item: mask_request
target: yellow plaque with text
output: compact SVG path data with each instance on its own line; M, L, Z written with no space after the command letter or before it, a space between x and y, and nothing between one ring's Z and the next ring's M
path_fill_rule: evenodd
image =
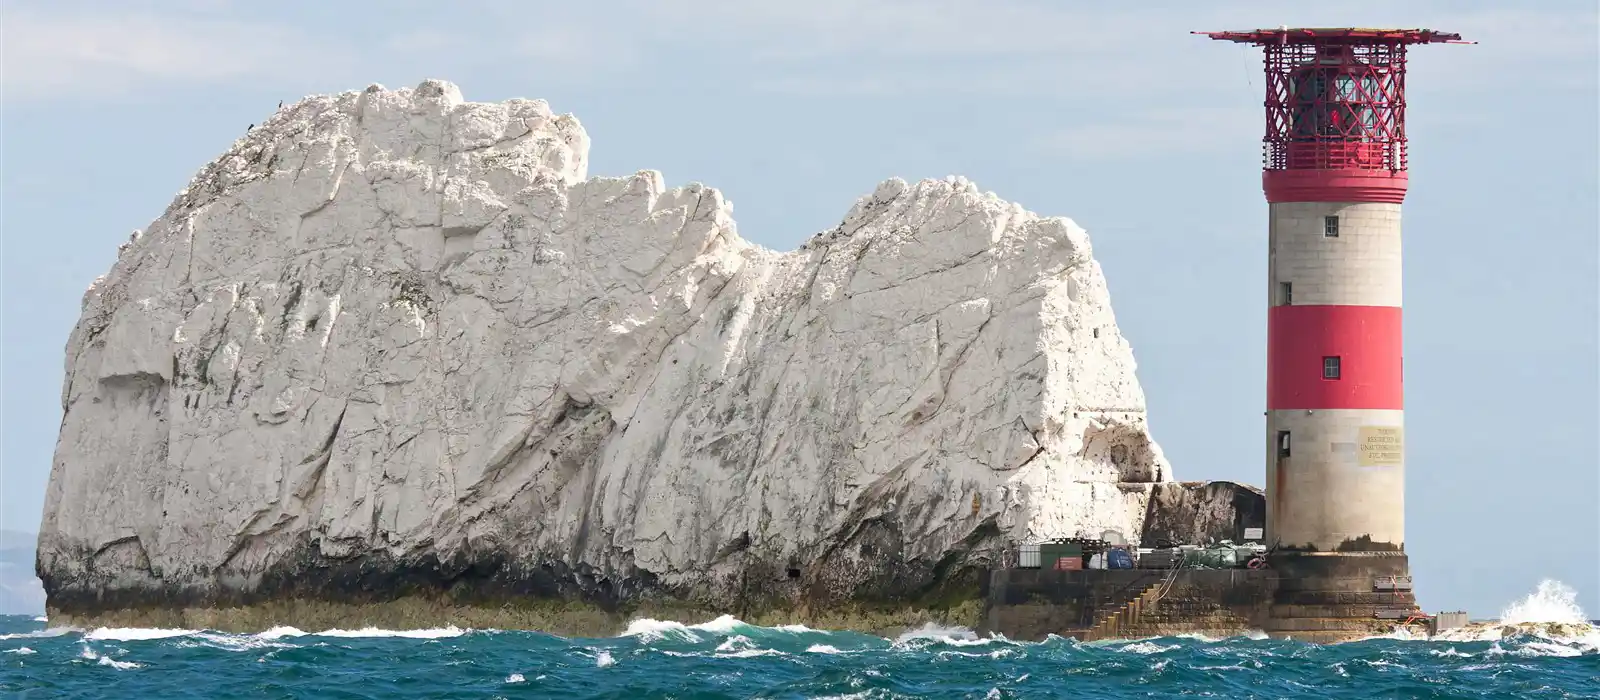
M1403 462L1403 428L1388 426L1360 426L1358 434L1357 449L1360 466L1401 466Z

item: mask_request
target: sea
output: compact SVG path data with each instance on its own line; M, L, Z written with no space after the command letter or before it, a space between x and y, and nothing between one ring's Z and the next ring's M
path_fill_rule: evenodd
M1572 589L1546 581L1529 598L1509 606L1500 619L1423 638L1395 635L1327 646L1268 639L1258 634L1226 638L1187 636L1083 643L1056 637L1032 643L978 635L966 629L928 625L890 638L798 626L758 627L727 616L693 625L639 618L615 638L567 638L534 632L445 628L418 630L338 629L311 631L282 627L255 634L232 634L203 630L119 628L79 629L52 627L45 617L0 616L0 697L17 698L628 698L720 699L725 698L1195 698L1600 698L1600 631L1577 607Z

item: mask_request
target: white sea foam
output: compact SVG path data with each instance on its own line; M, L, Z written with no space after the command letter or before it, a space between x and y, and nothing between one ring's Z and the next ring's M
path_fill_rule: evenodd
M263 648L283 648L292 646L278 640L310 636L342 638L386 638L437 639L461 636L469 631L454 626L428 629L394 630L369 627L355 630L331 629L313 633L289 626L277 626L256 634L236 634L199 630L152 628L96 628L83 636L86 641L144 641L188 637L192 637L205 645L239 651Z
M1497 624L1474 624L1466 627L1454 628L1442 631L1437 635L1431 638L1434 641L1459 642L1494 641L1501 638L1501 627Z
M48 618L45 616L38 616L34 617L32 621L37 622L48 622Z
M393 638L434 639L459 637L467 631L452 625L444 628L401 630L391 630L368 627L357 630L332 629L314 633L314 636L348 638Z
M754 629L758 630L769 629L773 631L796 634L801 633L827 633L827 631L818 630L799 624L783 625L771 628L764 628L744 622L731 615L723 615L709 621L691 625L675 621L638 618L630 621L626 629L620 636L635 637L645 642L655 641L670 637L692 642L703 641L703 633L720 636L735 634L743 630Z
M1523 657L1575 657L1585 654L1582 649L1560 643L1539 641L1533 641L1521 645L1509 653L1513 655Z
M197 634L198 630L160 628L106 628L102 627L95 629L84 635L84 639L96 641L142 641L163 639Z
M665 621L646 618L640 618L630 621L627 628L620 636L636 638L640 641L646 643L663 639L670 636L691 641L700 641L700 637L682 623L674 621Z
M1371 639L1386 639L1400 641L1416 641L1429 639L1425 632L1414 632L1412 628L1408 626L1396 626L1386 633L1381 635L1354 640L1352 641L1365 641Z
M506 678L505 683L510 684L522 683L526 681L525 677L519 673L512 673Z
M617 663L608 650L600 650L596 658L596 667L603 668L609 667Z
M292 648L294 645L277 641L276 638L265 637L258 635L241 635L207 632L202 632L193 636L200 644L193 644L189 642L180 642L179 645L206 646L234 651L246 651L267 648Z
M1576 601L1576 591L1562 582L1547 579L1540 582L1535 592L1504 610L1501 615L1500 625L1516 625L1528 623L1542 624L1547 623L1589 626L1589 620Z
M70 633L80 631L76 629L68 627L57 627L20 633L0 634L0 641L14 639L47 638L61 636Z
M79 658L88 661L93 661L102 666L107 666L121 670L125 670L142 667L141 665L133 662L118 661L109 657L98 654L87 646L81 647Z
M749 638L742 635L736 635L723 641L716 649L717 652L723 652L746 651L756 648L754 641Z
M140 664L133 662L118 661L109 657L102 656L98 659L97 664L103 666L109 666L120 670L124 670L136 668L141 668Z
M1145 655L1156 654L1174 650L1179 648L1179 645L1160 645L1148 640L1144 640L1124 646L1116 650L1123 652Z
M832 634L832 631L815 629L802 624L787 624L768 628L747 623L731 615L723 615L714 619L696 624L686 624L676 621L647 618L632 619L619 637L634 637L644 644L669 638L690 643L707 641L707 635L716 636L734 635L739 638L760 632L771 632L791 634Z
M815 644L805 649L808 653L831 654L841 654L848 653L830 645L820 644Z
M955 650L944 650L937 652L936 656L941 659L945 659L953 657L980 658L987 658L998 659L1009 656L1013 653L1013 649L1003 648L987 652L967 652Z
M1572 656L1600 652L1600 630L1589 622L1587 616L1578 604L1576 591L1561 582L1547 579L1540 582L1534 592L1507 607L1502 613L1500 620L1494 623L1473 623L1464 627L1445 630L1432 638L1436 641L1462 642L1489 641L1517 638L1530 641L1508 652L1496 644L1489 653L1509 653L1522 656Z
M748 658L764 656L771 656L775 655L780 656L785 655L784 653L776 650L760 648L754 649L746 649L730 652L719 652L714 655L719 658Z
M20 648L5 650L3 653L22 655L30 655L38 653L27 647L18 647Z
M991 638L980 638L969 628L958 626L944 626L929 622L919 628L902 632L892 643L898 647L917 640L932 640L948 644L962 646L988 644L999 640Z
M691 629L709 632L719 634L728 634L733 632L741 626L749 626L731 615L722 615L714 620L690 626Z

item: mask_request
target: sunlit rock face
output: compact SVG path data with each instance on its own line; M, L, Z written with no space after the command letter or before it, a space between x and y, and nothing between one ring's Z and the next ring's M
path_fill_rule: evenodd
M714 606L915 596L986 565L1006 541L1119 532L1138 540L1152 483L1171 478L1146 424L1144 397L1085 232L1067 219L1040 217L957 178L911 184L892 178L855 203L839 225L784 253L742 240L721 193L697 184L669 189L656 171L618 178L587 177L588 138L576 119L535 100L467 104L452 84L431 80L413 88L311 97L281 109L206 167L89 290L66 349L65 411L42 526L39 566L55 609L245 602L281 595L380 597L427 590L588 598L612 603L656 595Z

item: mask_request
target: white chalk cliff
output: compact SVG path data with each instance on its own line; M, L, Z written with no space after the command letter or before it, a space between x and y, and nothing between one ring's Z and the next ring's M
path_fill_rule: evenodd
M42 523L39 569L55 606L223 599L287 581L309 592L342 586L315 573L335 563L464 571L507 582L521 576L624 590L652 590L718 605L735 600L752 581L789 598L903 594L957 568L987 561L1002 541L1119 531L1137 540L1151 486L1170 471L1147 428L1143 395L1086 233L1068 219L1040 217L962 180L883 183L833 227L785 253L743 241L721 193L696 184L669 190L655 171L618 178L587 177L588 138L576 120L534 100L467 104L453 85L431 80L415 88L314 96L281 109L203 170L89 290L67 346L62 425Z

